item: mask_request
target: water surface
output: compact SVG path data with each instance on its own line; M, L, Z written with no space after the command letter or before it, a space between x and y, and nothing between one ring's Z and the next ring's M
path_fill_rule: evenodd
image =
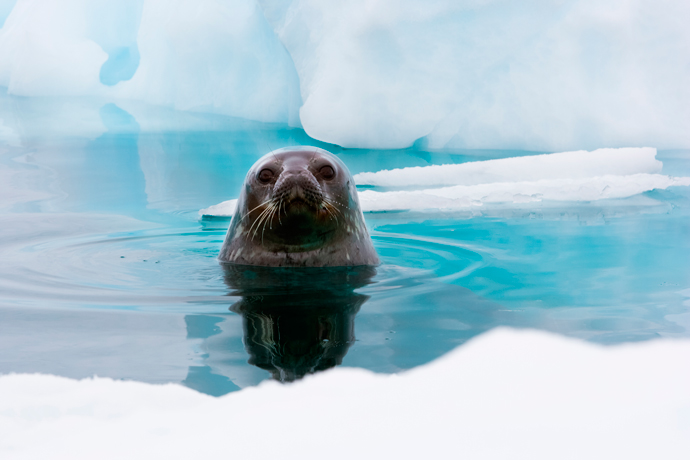
M681 186L626 199L588 203L533 203L504 205L453 213L372 213L365 216L383 264L372 271L280 273L256 269L238 273L223 268L216 259L228 223L226 219L199 220L198 209L235 197L250 165L266 151L290 145L317 145L338 154L354 173L399 167L454 163L544 153L507 151L426 151L422 145L398 151L346 150L310 139L301 129L222 117L85 101L36 100L1 96L0 133L0 372L44 372L72 377L103 376L160 383L177 382L216 396L271 378L289 381L308 373L340 365L391 373L425 363L497 325L536 328L606 344L690 335L690 191ZM661 151L665 174L690 175L690 151Z

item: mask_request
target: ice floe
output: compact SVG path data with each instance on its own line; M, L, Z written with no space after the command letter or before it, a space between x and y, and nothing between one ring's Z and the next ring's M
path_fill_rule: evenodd
M648 191L676 186L690 186L690 177L673 177L660 174L663 164L655 158L656 148L622 148L558 153L455 164L406 168L358 174L353 177L359 186L368 185L389 188L403 188L403 190L359 190L360 206L364 212L415 210L458 210L495 204L521 204L536 202L585 202L632 197ZM229 200L201 210L200 217L230 217L234 212L237 200Z
M359 199L363 210L369 212L376 211L446 209L452 210L493 203L515 203L538 202L545 200L554 201L594 201L604 199L625 198L656 189L665 189L671 186L690 186L690 177L678 178L653 174L637 174L629 176L607 176L579 179L561 179L526 182L497 183L468 186L456 186L443 188L408 191L379 192L368 190L359 193Z
M235 212L236 207L238 199L231 199L233 200L228 200L201 210L199 212L199 216L220 217L231 217Z
M562 179L579 179L610 175L624 176L634 174L647 173L651 174L660 173L663 165L655 158L657 151L653 148L621 148L617 149L599 149L592 151L578 151L547 154L454 164L414 167L361 173L353 176L357 184L390 187L404 187L419 186L436 187L452 185L470 185Z

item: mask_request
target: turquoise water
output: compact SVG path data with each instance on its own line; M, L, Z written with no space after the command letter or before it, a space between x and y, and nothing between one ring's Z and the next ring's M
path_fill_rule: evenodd
M542 329L605 344L690 336L690 188L676 187L627 199L586 203L529 203L453 213L373 213L364 215L383 263L373 271L227 271L215 260L229 222L225 219L200 220L197 210L237 196L246 171L255 160L269 150L290 145L318 145L339 155L354 173L407 166L453 163L535 154L540 152L492 151L426 151L422 145L398 151L347 150L317 142L298 129L209 115L196 115L143 107L131 109L88 101L32 100L2 96L0 115L0 352L0 372L43 372L78 378L94 375L159 383L177 382L216 396L272 378L288 381L338 365L391 373L426 363L483 332L499 326ZM659 151L665 174L690 176L690 151Z

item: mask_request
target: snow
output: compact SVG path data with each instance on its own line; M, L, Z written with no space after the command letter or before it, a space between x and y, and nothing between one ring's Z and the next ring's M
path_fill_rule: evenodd
M418 142L429 148L505 148L550 151L643 145L673 148L690 146L690 87L685 83L690 75L690 2L679 0L577 0L512 2L508 0L457 1L451 0L355 0L347 2L316 0L201 0L195 3L182 0L0 0L0 84L13 96L92 96L111 102L129 99L185 110L225 114L253 120L301 126L315 139L349 147L376 148L403 148Z
M405 190L387 191L366 190L358 192L360 205L364 212L415 210L455 210L504 203L521 205L546 201L559 202L585 202L632 197L648 191L676 186L690 186L690 177L674 177L658 174L662 169L663 163L656 159L656 148L622 148L618 149L599 149L591 152L577 151L454 164L407 168L361 173L353 176L358 186L368 185L392 188L406 188ZM201 217L229 217L234 213L237 200L230 200L198 211Z
M5 459L49 458L179 458L217 456L219 451L238 458L328 458L512 458L521 459L586 458L590 459L643 458L686 459L690 453L690 385L690 340L661 340L610 347L603 347L542 332L496 329L479 337L431 363L396 375L382 375L359 369L339 368L285 386L272 381L215 399L176 384L156 385L99 378L78 381L49 375L8 375L0 377L0 451Z

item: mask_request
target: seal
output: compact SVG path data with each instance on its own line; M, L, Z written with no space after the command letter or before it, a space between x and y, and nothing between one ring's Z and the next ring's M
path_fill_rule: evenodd
M275 150L260 158L248 172L237 202L236 209L219 255L219 261L233 264L278 267L325 267L377 265L379 260L366 227L352 176L344 163L331 153L316 147L301 146Z

